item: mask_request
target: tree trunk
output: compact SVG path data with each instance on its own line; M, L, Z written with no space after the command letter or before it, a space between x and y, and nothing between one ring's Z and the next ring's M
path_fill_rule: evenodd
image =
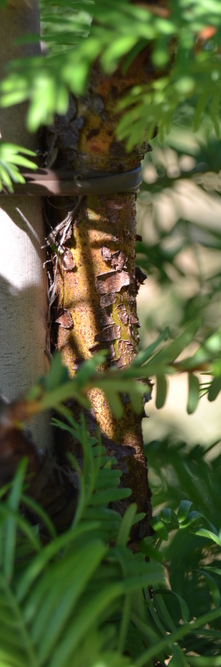
M107 365L121 368L132 361L138 350L138 323L136 309L137 282L135 268L136 214L136 194L127 194L89 196L76 199L52 199L47 203L46 216L55 229L53 237L57 250L54 261L54 280L56 299L54 306L54 322L52 326L52 338L56 349L60 350L71 377L84 359L88 359L97 350L108 349ZM137 83L150 80L147 64L150 57L150 47L140 54L128 69L125 76L119 68L109 79L105 77L96 63L91 74L89 87L85 97L78 99L71 98L69 110L65 117L57 117L54 127L48 129L47 140L49 152L52 145L58 149L55 168L72 169L80 178L94 172L118 174L138 167L149 145L136 146L132 153L127 153L124 144L116 140L115 131L119 116L116 112L117 103L128 88ZM145 512L145 519L136 526L133 535L135 541L148 533L151 510L140 418L133 412L127 395L122 396L124 415L118 420L114 418L103 394L95 389L91 394L92 410L85 415L88 427L93 436L98 423L101 430L103 443L110 454L116 457L123 474L123 485L132 488L132 498L121 505L120 511L124 512L127 502L136 501L139 511ZM65 435L56 436L58 450L63 458ZM76 443L70 442L66 446L76 454ZM74 404L73 409L75 417L79 417L79 408ZM66 221L61 228L62 219Z
M45 243L45 235L43 223L40 197L14 196L1 199L0 218L1 233L0 248L0 303L1 317L0 340L0 385L2 394L11 400L32 385L36 379L46 371L46 360L45 351L46 339L47 293L46 276L43 267L46 252L41 248ZM12 58L31 55L39 53L40 46L33 44L19 47L14 45L14 40L20 35L40 32L39 13L39 0L9 0L6 10L1 10L0 33L0 77L4 77L4 65ZM10 142L35 150L37 146L36 138L27 133L25 126L26 105L21 105L8 108L0 111L0 133L3 141ZM45 448L49 443L49 416L42 415L34 420L33 429L34 438L40 448Z

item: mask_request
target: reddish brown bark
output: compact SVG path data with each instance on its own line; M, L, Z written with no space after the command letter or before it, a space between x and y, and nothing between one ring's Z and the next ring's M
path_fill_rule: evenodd
M136 212L136 195L130 193L107 196L103 195L73 200L50 199L47 205L47 216L54 228L66 217L68 211L73 210L73 219L65 235L62 230L57 237L57 243L63 243L59 262L56 258L56 298L52 336L57 349L61 350L63 359L69 370L70 375L74 374L80 363L99 349L108 348L107 366L116 366L120 368L131 363L138 350L138 324L136 308L137 283L135 272ZM92 72L87 94L81 99L71 99L68 115L57 118L54 128L49 129L47 139L49 150L51 145L57 149L55 168L73 169L79 176L97 172L114 173L125 172L138 166L149 146L145 143L128 153L123 143L116 140L116 127L120 115L117 111L118 103L127 90L137 83L151 82L160 73L153 71L150 45L132 62L125 75L120 67L110 78L105 77L96 62ZM91 433L99 425L105 445L110 453L114 453L123 472L123 484L132 488L132 500L137 502L138 510L145 512L145 519L135 532L134 540L147 533L151 511L140 417L134 414L127 396L123 396L124 412L122 419L114 419L103 393L94 389L91 395L92 411L86 415L88 427ZM63 453L64 439L63 433L59 440L59 448ZM76 451L76 443L69 443L68 447ZM79 409L74 405L74 415L78 416ZM69 266L63 265L67 258Z

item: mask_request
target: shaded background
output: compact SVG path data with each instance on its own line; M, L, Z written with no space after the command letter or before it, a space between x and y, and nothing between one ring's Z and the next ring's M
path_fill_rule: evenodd
M196 337L199 343L221 327L221 196L221 145L209 120L205 119L200 131L194 134L188 126L192 111L188 106L176 120L170 133L161 144L157 138L152 142L153 152L146 156L143 166L143 183L138 200L138 233L142 235L144 241L137 244L137 262L148 276L138 295L138 310L141 327L140 332L141 347L149 345L166 326L174 336L189 322L200 315L201 325ZM148 460L150 486L152 490L152 502L154 516L169 507L176 512L181 501L193 501L193 509L200 513L198 525L208 526L207 520L219 531L221 526L221 394L213 403L209 403L206 396L200 399L196 412L192 415L187 415L187 374L182 374L170 377L166 405L160 410L156 409L154 399L147 404L146 411L149 417L143 420L145 449ZM170 540L163 540L161 547L169 578L169 588L184 599L192 617L196 617L221 600L220 548L209 540L195 535L193 530L178 530L168 521ZM221 645L216 633L219 627L215 621L206 638L201 635L195 637L194 652L199 646L204 656L211 654L220 655ZM166 598L167 609L176 623L180 615L180 609L174 596ZM205 564L215 568L211 582L205 573ZM192 645L186 637L185 650L192 650ZM192 345L183 356L188 356L196 348ZM201 381L208 379L201 375Z
M140 336L142 347L148 345L168 325L173 336L191 320L198 316L202 319L202 325L197 335L199 342L219 328L221 321L221 302L220 298L221 276L221 171L221 150L220 141L216 136L209 120L205 121L199 133L193 134L188 125L188 108L187 114L178 119L165 141L161 145L157 138L152 142L153 152L146 155L143 167L143 183L138 201L138 233L142 235L143 243L137 243L137 262L147 274L147 280L140 289L138 297L138 308L141 327ZM149 403L147 413L150 417L143 422L145 442L173 434L189 443L199 442L207 445L221 437L221 396L213 403L209 403L206 397L201 398L196 411L193 415L187 415L186 409L187 397L187 376L185 374L170 378L166 405L160 410L156 410L154 400ZM187 350L190 355L194 348ZM201 381L207 378L201 376Z

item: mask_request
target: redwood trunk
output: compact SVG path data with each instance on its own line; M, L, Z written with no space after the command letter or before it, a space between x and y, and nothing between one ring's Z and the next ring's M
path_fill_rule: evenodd
M136 195L128 193L113 195L101 195L71 199L51 198L46 205L46 217L55 230L54 240L57 247L54 262L54 282L56 299L53 305L52 339L56 349L61 350L63 359L72 377L84 359L88 359L99 349L108 349L107 366L123 367L131 363L138 350L138 324L136 308L137 281L135 267L136 217ZM115 131L119 116L116 112L117 104L129 86L148 80L148 61L150 57L150 47L137 57L128 70L126 76L118 69L111 78L105 78L97 63L93 68L87 93L84 98L76 99L71 98L69 110L65 117L57 117L55 126L49 129L47 138L48 148L56 146L58 150L56 161L53 167L61 169L72 169L79 177L96 172L118 174L138 167L149 145L136 146L132 153L127 153L124 144L116 140ZM123 485L132 488L132 500L137 503L138 511L145 512L145 518L135 529L132 539L137 540L148 532L151 509L140 417L134 414L127 395L121 396L125 411L121 419L114 418L103 394L95 389L91 394L92 410L86 414L88 427L93 436L97 423L101 430L103 443L109 452L116 457L123 474ZM58 450L63 458L65 436L56 436ZM66 446L76 454L76 443L66 442ZM64 218L68 220L61 230L58 226ZM73 405L74 415L78 417L79 409ZM128 501L124 501L120 508L123 512Z

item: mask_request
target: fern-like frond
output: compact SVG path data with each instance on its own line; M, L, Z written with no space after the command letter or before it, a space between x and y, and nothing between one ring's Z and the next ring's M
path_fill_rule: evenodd
M42 544L38 534L38 525L33 527L18 510L26 497L22 488L26 464L22 462L16 474L11 490L7 488L0 504L1 557L0 578L0 662L8 667L56 667L61 664L65 667L71 664L80 664L85 667L93 667L106 659L105 665L122 667L132 664L130 657L124 656L130 617L133 609L140 609L144 606L137 603L139 597L143 598L143 590L163 583L163 569L157 562L146 563L144 554L133 554L127 546L132 525L143 516L136 514L136 505L130 505L123 518L117 512L108 508L108 504L116 498L123 498L131 492L127 489L119 489L120 475L112 466L116 460L109 459L98 441L88 435L84 419L80 427L71 417L67 425L81 444L83 453L83 469L73 461L79 480L79 495L78 508L71 528L57 537L50 529L51 541ZM42 522L42 511L36 511L36 503L30 507Z
M107 542L111 539L115 539L120 525L120 515L114 510L109 508L110 504L117 500L121 500L130 496L132 491L120 488L121 471L112 468L116 463L115 457L108 457L104 448L101 444L99 431L97 434L97 440L93 438L88 434L85 421L82 414L80 425L75 421L72 415L67 415L68 425L57 419L53 419L53 425L67 429L76 440L81 444L83 453L83 473L74 457L70 455L70 460L78 475L79 491L78 505L76 511L74 519L74 526L79 525L79 522L90 521L97 522L98 528L98 535Z
M13 192L13 183L25 183L25 180L22 174L20 173L19 168L20 167L36 170L37 166L35 162L29 158L34 157L36 154L32 151L26 148L17 145L4 142L0 140L0 193L5 186L8 192Z

